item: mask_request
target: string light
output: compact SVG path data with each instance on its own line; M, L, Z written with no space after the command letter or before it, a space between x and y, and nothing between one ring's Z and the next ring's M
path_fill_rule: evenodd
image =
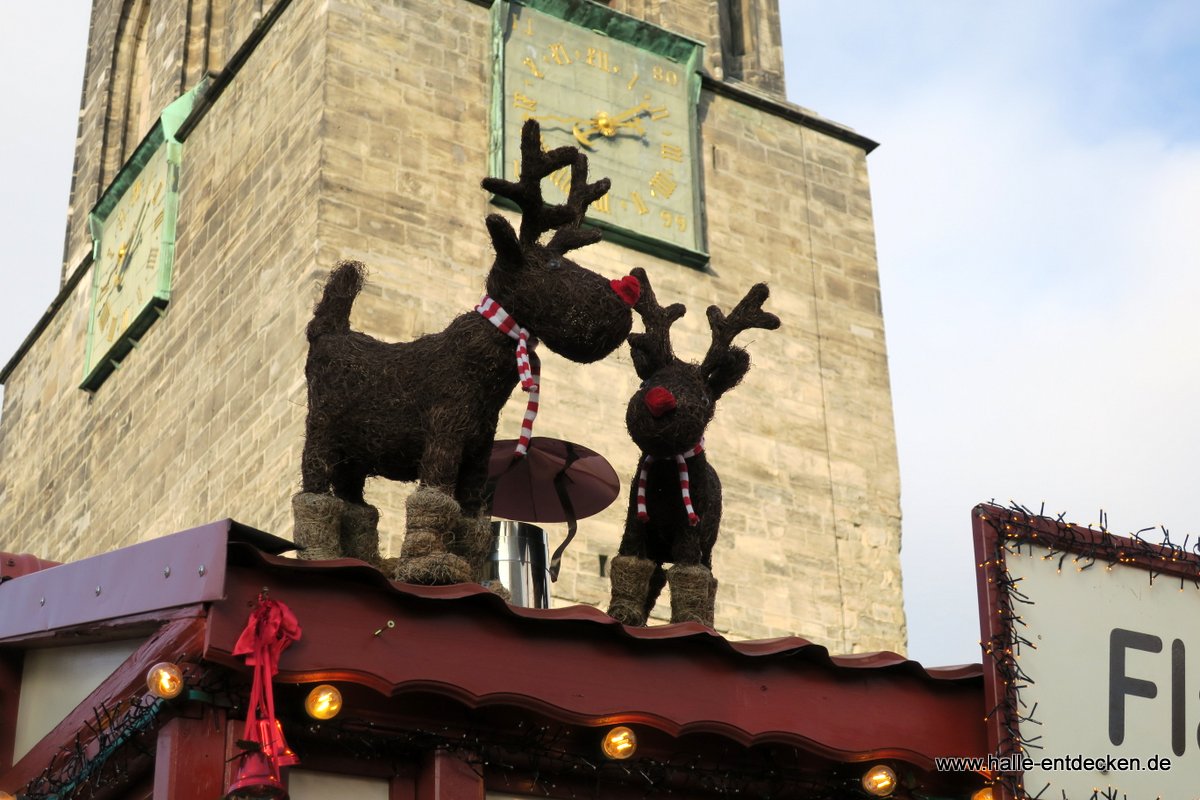
M317 686L310 691L305 700L305 709L310 717L320 720L329 720L336 716L342 709L343 700L340 691L334 686L327 684Z
M630 728L623 726L618 726L607 731L602 741L601 747L602 751L607 758L615 760L624 760L633 756L637 748L637 741L636 736Z
M862 777L861 784L864 790L869 794L875 797L886 797L892 794L897 785L897 778L895 772L889 767L881 763L870 768Z
M151 667L147 674L146 679L148 690L156 697L169 700L178 696L184 688L184 684L182 672L178 666L169 662L161 662Z

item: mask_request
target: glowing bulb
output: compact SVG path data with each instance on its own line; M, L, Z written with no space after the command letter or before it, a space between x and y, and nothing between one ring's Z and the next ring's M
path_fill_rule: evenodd
M604 737L602 744L602 751L606 757L616 760L623 760L629 758L636 752L637 744L636 736L630 728L623 726L618 726L609 730Z
M971 797L971 800L993 800L993 793L991 787L985 787L975 792Z
M895 772L888 766L880 764L874 766L864 774L861 782L864 790L869 794L876 797L885 797L890 795L897 786L897 780Z
M343 701L340 691L334 686L327 684L321 684L311 690L305 701L305 710L312 717L319 720L327 720L336 716L341 710Z
M148 689L154 696L164 699L172 699L176 697L182 692L184 685L182 673L178 666L169 662L162 662L151 667L147 674L146 681Z

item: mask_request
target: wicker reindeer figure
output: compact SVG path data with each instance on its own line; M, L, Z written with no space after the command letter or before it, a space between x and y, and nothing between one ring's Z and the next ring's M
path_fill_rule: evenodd
M624 535L610 569L612 592L608 614L627 625L644 625L664 585L670 584L672 622L696 621L712 627L717 580L712 575L711 554L719 532L722 504L721 484L703 449L703 436L719 398L742 380L751 365L747 351L730 344L737 334L749 328L778 329L779 318L761 309L769 293L766 284L755 285L727 317L714 305L707 309L712 341L702 364L687 363L675 356L670 344L669 327L687 311L682 304L660 307L643 269L632 270L643 288L635 309L643 320L645 332L628 336L635 369L643 383L627 404L626 427L643 454L631 491ZM664 571L663 562L673 563Z
M609 180L587 183L587 159L571 146L544 152L537 123L530 120L523 129L521 174L517 183L486 177L482 187L514 202L523 213L519 236L503 216L492 214L485 220L497 255L486 280L487 294L476 308L455 318L445 330L409 342L387 343L350 329L349 314L364 277L361 264L344 261L333 270L307 329L309 351L306 368L309 406L302 463L302 492L294 498L295 538L305 558L355 557L384 567L401 581L437 585L478 580L493 541L483 495L499 413L519 381L530 396L517 457L523 453L537 409L539 363L534 349L539 340L556 353L579 363L595 362L613 352L628 335L640 286L634 276L609 281L566 258L568 252L599 240L599 231L579 227L589 204L607 193ZM396 564L382 564L378 555L377 510L364 502L364 481L371 476L421 483L407 501L406 535ZM546 205L541 194L541 179L566 166L571 170L570 190L564 205ZM555 235L544 246L538 239L552 229Z

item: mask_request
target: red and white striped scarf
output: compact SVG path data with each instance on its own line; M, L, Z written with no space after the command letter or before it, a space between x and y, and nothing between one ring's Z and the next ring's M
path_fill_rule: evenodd
M687 513L689 525L694 526L698 524L700 518L695 512L691 501L690 490L690 480L686 460L702 452L704 448L704 437L691 449L674 457L677 464L683 502ZM637 516L639 520L644 522L649 519L646 503L646 493L649 465L656 459L652 456L646 455L643 460L637 477Z
M532 434L532 427L539 408L540 384L540 361L529 342L531 335L529 331L518 324L500 305L487 294L474 309L494 325L502 332L517 341L516 358L521 387L528 394L527 407L522 423L521 432L514 456L519 459L526 454Z

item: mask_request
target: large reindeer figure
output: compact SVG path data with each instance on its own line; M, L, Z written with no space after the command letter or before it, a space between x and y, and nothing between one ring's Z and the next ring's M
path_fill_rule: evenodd
M624 535L610 569L612 592L608 614L627 625L644 625L664 585L670 583L671 623L693 621L712 627L717 580L712 575L711 554L719 532L722 504L721 483L704 450L703 435L714 414L716 401L741 381L751 365L747 351L731 344L737 334L749 328L777 329L781 321L761 308L769 293L766 284L755 284L727 317L714 305L707 310L712 339L702 364L684 362L673 354L669 327L687 311L682 304L660 307L644 270L633 270L643 289L635 307L644 322L645 333L629 335L632 358L641 386L627 404L626 427L643 454L631 490Z
M310 343L306 369L309 405L302 463L302 491L294 500L296 541L306 558L356 557L379 565L376 509L364 503L364 481L371 476L421 483L408 500L406 534L398 563L386 565L398 580L431 585L477 580L492 544L483 496L488 463L500 411L519 380L530 397L522 439L527 439L537 407L538 379L537 341L573 361L589 364L615 351L630 331L639 285L633 276L611 282L567 259L566 253L601 239L599 231L580 227L588 205L608 192L608 179L587 183L587 159L573 146L544 152L537 123L529 121L522 131L520 180L483 179L482 187L517 204L523 213L519 236L502 216L493 213L485 221L497 254L486 281L487 294L476 309L456 317L445 330L405 343L386 343L350 329L349 313L363 282L363 265L345 261L333 270L306 332ZM572 171L566 203L550 206L542 200L541 179L566 166ZM551 229L556 232L545 246L538 239Z

